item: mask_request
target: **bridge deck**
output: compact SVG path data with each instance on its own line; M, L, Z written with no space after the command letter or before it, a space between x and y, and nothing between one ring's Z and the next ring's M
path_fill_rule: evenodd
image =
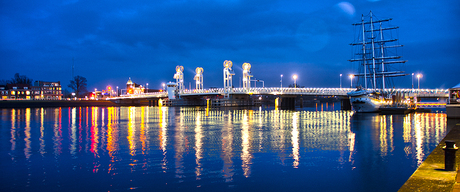
M184 90L178 93L181 96L199 96L214 95L235 94L276 95L304 95L327 96L346 96L348 92L355 90L355 88L290 88L273 87L269 88L250 88L246 89L242 88L234 88L230 90L227 90L223 88L212 89L192 90ZM391 93L395 94L398 93L418 97L443 98L448 98L448 89L386 89L384 90L377 90L384 93ZM167 92L153 92L155 93L150 93L122 95L120 97L112 98L113 99L126 99L159 98L167 98ZM368 90L373 91L372 88Z

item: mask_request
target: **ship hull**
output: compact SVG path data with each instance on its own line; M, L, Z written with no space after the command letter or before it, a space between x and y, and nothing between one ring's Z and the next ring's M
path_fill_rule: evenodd
M382 104L382 102L378 99L374 98L370 92L360 89L359 90L353 91L347 94L349 96L351 105L353 110L357 112L370 112L368 113L375 112L380 112L380 108Z
M379 112L381 104L379 102L372 98L367 96L360 96L356 97L350 97L350 101L352 106L352 109L357 112L370 112L368 113L375 112Z

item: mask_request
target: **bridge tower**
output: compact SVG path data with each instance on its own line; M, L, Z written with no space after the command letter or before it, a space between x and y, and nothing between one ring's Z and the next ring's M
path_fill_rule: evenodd
M194 79L196 82L196 89L202 90L203 88L203 75L202 73L204 72L203 68L199 67L197 67L196 70L196 74L194 78Z
M178 66L180 65L176 66L176 73L174 75L174 79L176 79L176 83L178 91L180 92L184 89L183 72L184 69L183 66Z
M232 92L233 85L232 84L232 76L235 75L235 74L232 69L232 65L233 65L232 61L228 60L225 60L223 64L224 66L223 74L224 76L224 83L225 97L228 97L230 92Z
M245 89L249 89L250 87L250 79L252 76L251 72L250 71L251 65L248 63L243 63L243 88Z

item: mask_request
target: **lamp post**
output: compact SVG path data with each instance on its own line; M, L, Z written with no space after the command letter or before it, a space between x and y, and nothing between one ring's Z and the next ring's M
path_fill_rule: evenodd
M342 74L340 74L340 88L342 88Z
M118 86L116 86L117 92L117 98L119 95Z
M296 80L298 76L297 75L293 75L294 83L295 89L296 87Z
M352 74L349 75L350 79L350 84L351 82L350 88L353 88L352 83L352 79L353 81L354 75Z
M281 85L281 89L282 87L282 79L283 75L281 73L281 81L280 79Z
M412 73L412 78L411 76L412 84L412 89L414 89L414 82L413 81L414 77L414 73Z
M146 83L146 88L148 91L148 85L150 84Z
M162 83L163 89L164 92L165 90L165 83Z
M420 89L420 78L423 76L421 74L417 74L418 84L418 89Z

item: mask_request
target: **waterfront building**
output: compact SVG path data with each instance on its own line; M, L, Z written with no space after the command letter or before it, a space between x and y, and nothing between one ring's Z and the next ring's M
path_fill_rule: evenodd
M30 85L26 84L8 84L5 86L0 86L0 90L1 98L4 99L31 99L32 97L32 93Z
M55 82L35 81L33 86L32 89L34 97L32 98L37 99L56 100L60 100L62 97L62 92L61 88L60 81Z
M144 93L144 87L141 85L134 83L131 79L130 77L127 83L127 94L137 94Z

